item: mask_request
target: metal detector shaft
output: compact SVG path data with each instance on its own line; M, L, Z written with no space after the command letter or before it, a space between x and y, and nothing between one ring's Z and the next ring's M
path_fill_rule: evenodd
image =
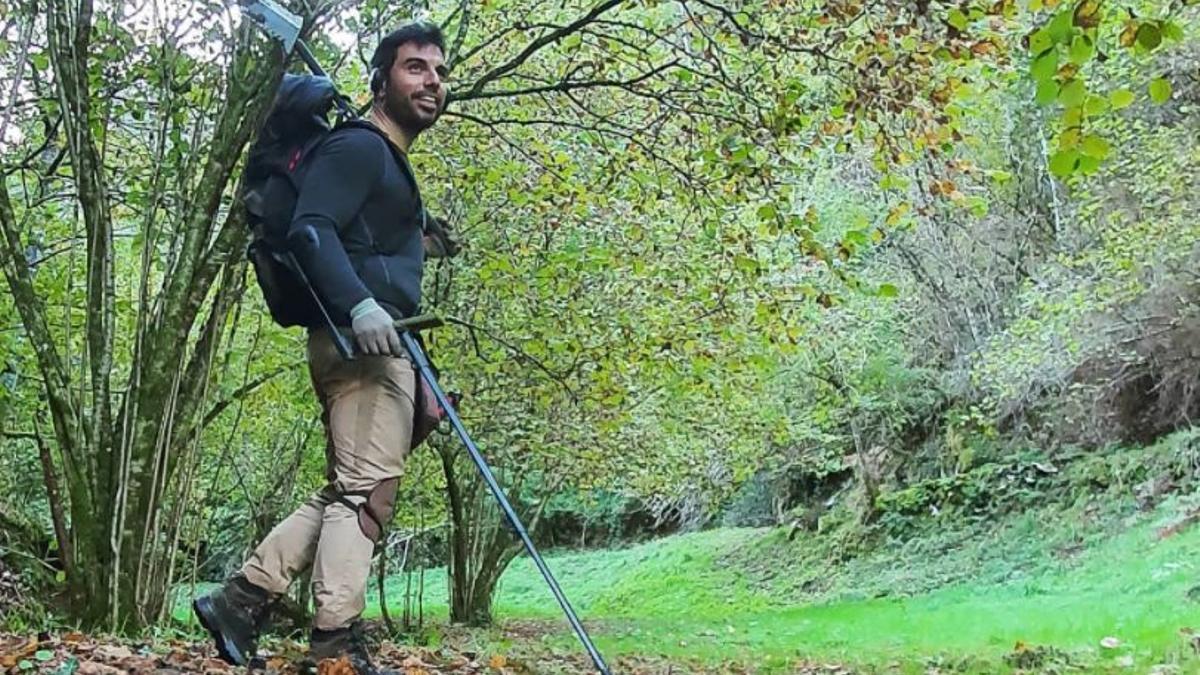
M529 535L497 481L491 469L470 437L456 411L438 384L422 348L410 332L400 329L399 334L408 353L422 376L431 388L438 403L442 407L477 468L511 524L516 531L530 556L546 581L572 627L595 665L602 675L611 675L611 672L580 621L557 581L537 550Z

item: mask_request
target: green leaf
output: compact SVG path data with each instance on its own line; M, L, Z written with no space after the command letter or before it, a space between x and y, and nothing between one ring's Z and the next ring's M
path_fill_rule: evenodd
M1072 62L1081 65L1085 64L1091 58L1094 53L1094 47L1090 38L1081 34L1075 38L1072 43L1070 49L1070 58Z
M1055 176L1062 177L1066 177L1072 174L1079 159L1079 154L1074 150L1063 150L1056 153L1050 160L1050 170Z
M1030 52L1035 56L1040 55L1054 46L1054 40L1046 29L1042 28L1033 33L1030 38Z
M1182 28L1179 24L1172 21L1163 21L1161 28L1164 39L1174 41L1184 40L1185 34Z
M1088 115L1093 116L1098 116L1107 112L1110 108L1109 100L1105 97L1097 95L1088 95L1084 108Z
M1086 175L1093 175L1099 170L1102 160L1099 158L1088 156L1082 156L1079 158L1078 171Z
M1109 98L1112 102L1112 109L1118 110L1132 106L1134 98L1133 92L1126 89L1116 89Z
M1073 106L1065 109L1062 116L1061 121L1064 128L1071 128L1080 126L1082 121L1083 111L1081 107Z
M582 36L578 33L572 33L564 38L562 42L563 46L568 49L573 49L579 47L582 42Z
M1111 151L1111 146L1105 139L1097 135L1089 134L1082 141L1081 147L1084 154L1099 160L1103 160L1107 158Z
M898 294L898 289L895 285L888 283L884 283L879 286L877 293L880 297L896 297Z
M37 661L42 662L48 661L54 658L54 652L50 650L38 650L34 655L34 657Z
M1110 98L1114 110L1120 110L1132 104L1135 99L1135 95L1131 91L1124 89L1113 91Z
M869 241L867 236L862 230L851 230L846 232L844 239L846 241L859 246L866 245Z
M757 271L758 265L757 261L753 258L739 254L735 256L734 261L735 268L744 273L752 273Z
M1057 99L1060 88L1059 84L1053 79L1046 79L1038 83L1035 101L1039 106L1046 106L1051 104Z
M1157 78L1149 84L1149 92L1152 100L1156 103L1163 104L1170 100L1172 93L1172 87L1170 82L1164 78Z
M776 208L771 204L764 204L757 210L757 214L760 220L769 221L774 220L777 214Z
M58 570L55 575L55 581L58 583L64 583L66 580L66 573L62 570Z
M1142 24L1138 29L1136 36L1137 43L1144 48L1148 50L1155 50L1162 42L1162 33L1158 23L1148 22Z
M967 16L962 11L957 8L951 10L947 18L948 23L959 31L964 31L969 23Z
M1069 8L1060 12L1050 23L1047 27L1047 29L1052 39L1057 43L1066 43L1072 34L1073 28L1073 13Z
M1034 80L1040 82L1053 78L1057 71L1058 67L1058 57L1057 50L1051 50L1034 60L1031 66L1030 73Z
M1087 94L1087 90L1082 80L1076 79L1072 79L1063 86L1058 97L1059 102L1065 106L1070 107L1080 106L1085 101Z

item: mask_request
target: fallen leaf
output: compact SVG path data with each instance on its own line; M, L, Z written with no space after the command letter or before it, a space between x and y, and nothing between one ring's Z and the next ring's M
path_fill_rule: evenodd
M356 675L355 669L345 656L338 659L324 659L318 663L318 675Z
M80 662L76 675L115 675L121 673L121 670L109 665L91 661Z
M505 656L501 654L494 654L489 660L489 667L495 670L502 670L507 664L507 660Z
M428 665L423 659L416 655L412 655L405 658L401 661L401 667L408 669L414 669L423 668Z
M38 647L38 641L36 637L32 637L26 642L6 649L5 653L0 656L0 668L6 669L15 667L20 661L35 653Z
M133 656L133 652L126 647L122 646L105 645L101 645L96 648L94 653L96 657L107 660L117 660L126 659Z

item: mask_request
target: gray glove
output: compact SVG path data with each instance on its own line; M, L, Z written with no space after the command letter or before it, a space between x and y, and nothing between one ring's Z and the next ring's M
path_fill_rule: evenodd
M367 298L354 307L350 314L354 336L362 353L369 355L384 355L401 356L404 351L390 315L372 298Z

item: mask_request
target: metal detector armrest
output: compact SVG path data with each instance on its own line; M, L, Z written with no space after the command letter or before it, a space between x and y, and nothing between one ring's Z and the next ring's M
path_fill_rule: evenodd
M394 326L397 331L404 332L419 332L423 330L441 327L445 323L435 315L431 314L423 314L394 321Z

